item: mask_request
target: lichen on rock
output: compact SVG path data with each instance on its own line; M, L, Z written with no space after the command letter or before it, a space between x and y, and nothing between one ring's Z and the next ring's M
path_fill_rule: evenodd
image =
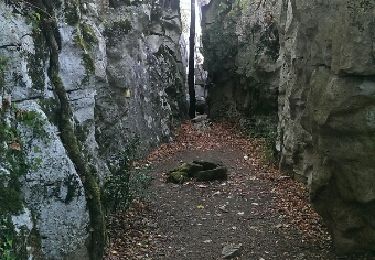
M298 1L283 1L281 28L284 33L280 59L283 63L280 76L279 99L279 127L281 158L281 166L295 176L306 181L311 188L311 199L315 207L325 220L331 232L337 252L341 254L359 251L375 251L374 214L373 208L375 199L373 187L375 165L368 155L374 153L373 109L374 105L374 59L368 59L373 53L371 40L374 36L373 23L375 2L371 0L365 1L349 1L339 0L330 2Z
M225 116L230 118L243 116L252 117L260 115L277 117L277 94L279 71L279 65L275 62L279 53L278 24L280 9L280 5L268 0L258 6L258 1L222 1L212 1L203 7L203 47L205 59L205 67L208 72L208 78L211 84L208 95L209 113L212 118ZM267 15L271 15L271 20L267 20Z
M31 4L24 1L0 1L0 28L3 33L0 42L0 46L11 46L0 48L1 126L0 132L1 138L0 161L0 213L13 221L15 229L21 222L33 224L25 234L32 249L28 254L37 258L56 259L101 259L106 241L104 211L101 196L106 177L111 174L111 161L120 159L120 153L137 134L143 140L136 149L141 154L171 136L171 128L178 123L183 113L181 108L184 103L184 75L180 65L179 39L180 27L178 8L173 9L173 26L166 29L167 35L157 35L155 39L149 38L149 24L162 23L161 19L151 21L151 9L158 8L164 18L170 11L151 1L121 1L119 10L108 9L117 1L82 2L74 0L58 1L40 0ZM121 42L122 55L112 42ZM157 46L157 52L150 47ZM162 77L163 72L169 76Z
M278 134L276 146L281 158L280 167L295 178L309 185L312 203L325 220L331 232L337 252L341 254L362 251L375 251L374 206L374 161L370 155L374 154L374 77L375 73L374 52L374 20L375 0L358 1L352 0L319 1L297 0L261 1L224 1L213 1L204 8L204 35L205 61L213 84L210 86L209 97L212 117L250 117L250 125L255 125L251 121L266 121L264 116L271 115L278 120ZM274 31L277 24L280 46L274 45L273 37L267 34ZM275 24L267 22L270 13Z

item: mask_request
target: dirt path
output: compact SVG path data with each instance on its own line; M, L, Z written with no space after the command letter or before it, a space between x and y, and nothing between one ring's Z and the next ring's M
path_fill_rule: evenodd
M152 173L154 180L150 188L152 195L149 203L136 202L128 213L114 217L110 228L112 240L107 259L189 259L194 260L223 259L222 251L225 246L233 244L239 246L236 259L256 259L335 259L329 242L330 238L320 224L320 219L307 202L306 190L299 184L282 175L272 166L265 164L262 154L262 141L245 139L229 125L217 124L213 127L196 129L191 124L184 124L175 142L163 146L147 158L152 165ZM165 174L183 162L190 162L197 159L223 163L228 168L229 180L224 182L198 183L193 181L182 185L177 185L165 182Z
M241 259L327 259L331 256L319 247L321 246L304 240L300 232L289 224L278 212L274 200L273 185L265 180L259 180L251 167L244 167L241 161L244 155L235 151L224 148L211 151L191 151L181 152L157 167L155 173L165 172L177 166L180 161L188 162L198 159L202 159L217 162L222 161L229 169L229 181L222 183L199 184L194 182L183 185L173 185L164 183L162 177L155 181L152 188L157 195L152 204L152 210L158 213L156 221L162 234L167 238L162 244L162 248L159 252L160 259L220 259L223 247L228 244L242 244L239 254ZM159 255L152 255L155 259Z

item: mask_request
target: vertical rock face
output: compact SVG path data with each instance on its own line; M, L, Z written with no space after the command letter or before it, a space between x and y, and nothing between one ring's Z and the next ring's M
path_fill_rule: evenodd
M107 70L108 84L99 90L97 97L98 135L99 139L106 145L103 150L106 154L115 153L122 149L117 142L112 143L104 142L110 138L114 138L125 143L130 139L138 138L141 143L140 147L145 151L163 141L169 140L171 125L176 125L183 112L183 104L185 96L184 89L184 75L179 47L179 41L181 33L181 23L178 2L165 2L163 7L158 2L150 1L149 5L141 4L126 5L123 1L112 1L106 17L106 27L104 33L107 39L107 53L108 65Z
M210 89L211 116L216 117L244 115L258 117L265 111L275 111L278 102L279 124L279 142L277 147L281 155L281 167L309 185L311 192L311 199L317 209L327 222L333 236L337 252L342 253L365 250L375 250L375 161L372 157L375 151L375 130L374 126L375 102L375 0L344 0L322 1L299 0L259 1L213 1L204 8L204 44L206 68L215 86ZM278 25L280 46L279 52L274 46L264 16L268 13L272 13Z
M372 157L375 151L375 130L374 126L375 102L375 54L374 50L375 36L375 1L371 0L361 1L347 0L323 1L291 1L282 1L282 29L285 33L281 51L282 66L280 88L279 109L282 156L281 164L295 173L307 177L311 190L311 198L317 209L327 221L333 235L337 251L341 253L364 250L375 250L375 193L374 189L375 177L375 162Z
M0 44L0 219L11 219L12 224L8 228L16 231L27 247L19 252L24 257L31 255L36 259L97 259L102 254L104 241L103 210L100 201L99 187L119 162L121 153L129 143L137 139L139 144L138 152L143 153L160 142L169 140L172 127L176 125L184 114L184 75L179 48L179 39L181 31L179 1L138 1L87 1L83 3L74 0L56 1L42 1L0 1L0 29L2 34Z
M213 84L209 90L210 116L215 117L226 116L230 117L244 115L248 116L277 114L278 67L276 61L279 52L278 25L278 15L280 11L280 7L277 1L242 1L238 0L234 1L220 0L222 1L212 1L203 8L203 43L206 69ZM271 20L267 20L266 15L270 15Z

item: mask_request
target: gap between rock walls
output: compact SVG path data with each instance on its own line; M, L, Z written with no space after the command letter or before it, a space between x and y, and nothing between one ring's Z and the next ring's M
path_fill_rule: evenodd
M194 249L198 246L182 237L203 237L200 246L207 258L230 257L263 259L314 258L333 259L338 255L351 255L355 259L371 259L375 238L373 221L375 193L373 189L375 165L370 156L374 151L374 102L373 15L375 4L374 0L328 2L280 0L156 1L96 1L64 0L48 1L0 0L0 131L0 259L102 259L131 258L124 248L134 249L131 241L126 238L137 227L145 230L134 238L142 250L135 252L137 256L166 259L196 259L201 251ZM311 250L298 250L282 243L282 235L301 248L306 240L311 242ZM264 253L256 249L260 246L250 237L258 237L261 243L276 243ZM185 228L179 212L166 213L175 208L189 216L185 220L192 229ZM221 221L224 229L219 232L211 228ZM151 243L149 250L138 240L143 238ZM276 233L274 238L261 235L263 231ZM239 235L237 228L245 225L247 231ZM122 232L116 243L116 227ZM159 234L162 240L151 239ZM170 222L164 223L158 214ZM236 191L232 195L228 186ZM121 249L120 241L127 245ZM228 241L220 240L227 235Z

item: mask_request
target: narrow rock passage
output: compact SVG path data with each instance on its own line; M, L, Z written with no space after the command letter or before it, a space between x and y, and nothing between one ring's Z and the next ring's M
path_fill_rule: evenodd
M181 161L190 161L196 159L203 159L213 161L220 160L229 167L230 180L224 183L198 184L193 182L182 186L163 183L163 179L157 180L152 187L157 195L152 204L152 209L157 212L157 222L163 235L169 238L162 243L164 252L158 252L165 254L164 259L220 259L223 247L228 244L242 244L239 254L242 255L241 259L304 259L308 258L327 259L327 254L322 252L316 245L309 245L309 241L304 241L298 230L288 225L275 210L274 194L270 190L270 184L264 180L259 180L254 173L252 167L242 166L243 154L223 147L212 151L188 151L179 153L169 160L160 165L159 172L165 172L174 167Z
M148 162L152 164L152 173L155 178L150 188L152 195L149 202L136 202L126 216L115 216L111 229L111 246L108 250L107 259L222 259L226 249L236 246L233 256L237 259L335 259L329 242L330 238L320 224L320 219L308 204L306 192L301 185L280 174L274 167L267 164L263 158L263 144L261 140L253 140L245 138L227 124L216 124L211 127L205 127L203 123L197 128L190 124L184 124L178 134L175 142L163 146L149 155ZM179 185L166 183L166 173L178 166L183 162L190 162L196 159L222 163L228 168L229 180L224 182L198 183L193 181Z

